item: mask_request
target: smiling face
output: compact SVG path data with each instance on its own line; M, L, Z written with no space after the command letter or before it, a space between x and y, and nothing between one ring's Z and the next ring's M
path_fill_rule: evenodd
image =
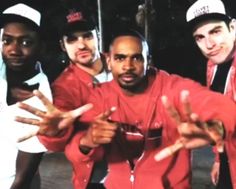
M95 62L99 57L98 41L97 37L96 30L91 30L93 31L78 31L72 32L69 34L63 36L61 45L63 50L66 52L71 62L77 64L84 66L89 66Z
M37 32L30 29L27 25L22 23L13 22L5 25L2 31L2 57L5 63L8 68L14 71L34 70L35 64L38 57L38 55L40 48L40 41L39 36Z
M231 21L228 26L225 21L215 21L209 20L211 21L206 21L202 23L197 26L193 33L193 37L194 37L196 43L205 57L212 61L215 64L220 64L225 62L232 58L234 49L235 47L235 21Z
M143 42L138 38L133 36L118 36L113 42L110 49L110 53L108 58L107 60L113 75L113 78L117 81L121 88L122 88L128 91L134 91L143 86L142 83L144 79L145 73L146 75L147 57L147 52L144 48Z

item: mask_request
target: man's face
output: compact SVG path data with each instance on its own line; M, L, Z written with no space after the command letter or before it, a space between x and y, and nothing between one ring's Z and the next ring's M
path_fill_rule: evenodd
M91 31L77 32L73 32L65 36L63 36L62 41L62 48L67 54L72 63L80 64L81 65L85 66L89 66L94 63L94 61L98 59L99 58L98 41L95 29Z
M113 75L113 78L117 81L121 88L122 88L129 91L138 90L136 89L140 87L141 82L142 82L146 72L147 60L147 51L144 50L143 47L141 40L136 37L130 36L120 36L115 39L110 49L110 53L109 56L107 60Z
M224 21L214 21L210 20L212 21L207 21L197 26L193 34L194 39L204 56L210 60L215 64L220 64L231 59L233 54L235 42L235 27L234 22L231 22L228 27Z
M17 23L13 22L15 23L9 23L5 25L2 31L2 57L5 63L8 68L14 71L23 71L27 70L34 69L35 64L38 57L39 50L40 46L39 37L37 32L32 30L26 25L22 23Z

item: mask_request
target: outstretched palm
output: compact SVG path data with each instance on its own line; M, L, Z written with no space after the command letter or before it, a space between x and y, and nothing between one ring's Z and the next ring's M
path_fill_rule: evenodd
M27 118L18 116L14 119L17 121L23 123L34 125L39 127L39 130L35 133L31 133L23 138L21 138L21 142L22 141L33 136L38 134L42 135L51 136L56 136L62 133L65 129L70 127L78 116L82 115L85 112L92 108L92 104L87 104L74 110L68 111L69 112L64 112L56 108L40 91L37 90L33 91L34 95L38 97L44 105L47 111L43 111L39 109L24 103L21 102L17 104L20 108L25 110L33 114L39 118Z
M181 96L181 100L183 107L181 114L177 111L175 107L169 103L167 97L163 95L162 100L163 104L166 110L172 119L176 124L180 137L176 140L175 144L165 148L156 154L155 159L159 161L173 154L179 150L183 148L192 149L204 146L208 144L212 144L212 143L216 144L218 151L223 151L223 126L221 122L217 120L212 120L205 122L200 120L197 114L193 113L191 110L191 106L188 99L189 93L188 91L182 91Z

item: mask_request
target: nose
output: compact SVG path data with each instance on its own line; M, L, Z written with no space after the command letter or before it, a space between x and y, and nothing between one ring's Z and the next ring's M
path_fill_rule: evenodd
M77 48L80 49L84 49L85 47L84 38L82 37L78 37L77 42Z
M10 48L10 54L13 55L21 55L22 53L21 49L21 45L16 41L15 41L11 43Z
M214 41L211 37L207 37L205 40L205 45L207 49L211 49L215 46L215 42Z
M133 59L128 58L124 61L123 68L125 70L134 70L135 66L134 68L134 64L132 60Z

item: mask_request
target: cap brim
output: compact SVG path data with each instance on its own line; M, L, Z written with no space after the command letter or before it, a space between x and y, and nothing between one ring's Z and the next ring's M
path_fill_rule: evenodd
M200 17L195 18L189 22L188 21L187 25L190 30L194 30L195 27L199 24L205 21L210 20L221 20L226 21L232 19L228 16L223 14L216 13L213 13L205 15L198 16Z
M62 28L61 35L63 35L76 31L87 31L95 29L95 25L92 23L85 21L81 21L77 22L74 22L66 25Z
M1 15L0 16L0 27L3 28L7 23L16 22L25 23L29 25L30 25L35 28L39 28L39 26L35 23L29 19L26 18L18 15L12 14L3 14Z

